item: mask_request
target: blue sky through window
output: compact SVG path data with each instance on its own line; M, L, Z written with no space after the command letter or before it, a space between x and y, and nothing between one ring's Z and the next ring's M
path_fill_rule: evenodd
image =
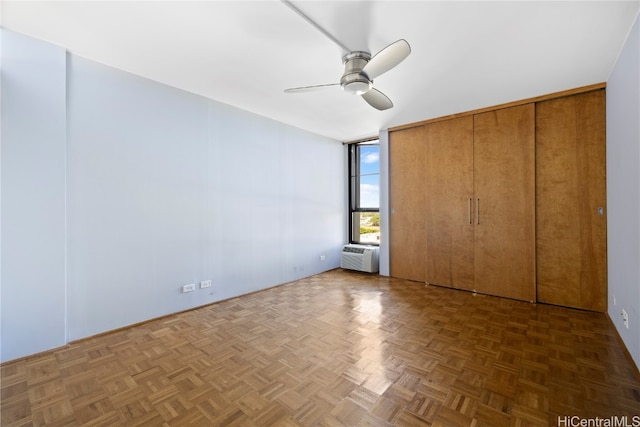
M360 208L379 208L379 145L362 145L360 148Z

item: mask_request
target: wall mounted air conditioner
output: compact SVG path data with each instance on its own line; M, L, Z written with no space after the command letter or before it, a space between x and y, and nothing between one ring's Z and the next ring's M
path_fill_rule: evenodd
M367 272L378 272L378 247L374 246L353 244L348 244L343 247L340 260L340 266L341 268Z

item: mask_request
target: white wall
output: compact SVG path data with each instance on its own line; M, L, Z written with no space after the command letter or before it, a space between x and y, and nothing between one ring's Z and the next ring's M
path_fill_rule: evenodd
M385 276L390 276L390 257L389 206L389 134L388 130L380 130L379 135L380 159L380 222L381 238L379 252L379 274Z
M2 257L0 282L1 296L0 323L1 327L0 354L2 361L63 345L65 341L65 148L66 141L65 111L65 51L57 47L9 32L3 32L2 36L1 119L2 126L0 147L1 169L1 253Z
M640 367L640 24L637 18L607 83L607 154L608 252L608 279L609 293L608 312L625 344L635 361L636 365ZM629 329L625 328L620 312L624 308L629 314Z
M67 118L60 121L68 130L66 142L51 153L60 160L67 181L53 198L64 206L64 189L67 197L66 231L57 224L49 224L54 233L66 237L67 309L64 303L64 287L50 292L54 299L48 302L67 315L67 323L42 326L55 334L67 333L70 341L171 313L298 279L337 267L341 245L346 241L345 150L340 143L256 115L119 71L69 54L67 66ZM22 293L16 281L4 279L5 268L23 270L19 263L25 254L10 260L4 251L5 236L3 232L2 274L2 296L9 295L16 307L13 313L2 313L3 335L3 361L48 348L33 349L5 340L4 327L16 338L27 332L15 322L21 310L34 304L35 295ZM5 183L3 174L3 229L15 226L31 228L31 218L4 218L4 207L16 204L5 196ZM184 294L179 291L182 285L211 279L214 287ZM12 180L6 187L16 195L30 191L21 182ZM23 162L32 168L37 156L24 153ZM14 110L13 103L5 103L3 109ZM51 185L38 182L43 192ZM3 88L14 83L3 80ZM51 252L44 247L43 257ZM2 151L4 167L5 144Z

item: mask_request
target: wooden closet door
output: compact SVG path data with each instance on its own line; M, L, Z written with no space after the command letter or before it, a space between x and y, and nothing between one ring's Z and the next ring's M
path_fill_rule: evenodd
M536 105L537 241L537 281L539 301L566 306L605 312L607 307L606 221L605 136L605 90L592 92L541 102Z
M475 198L474 266L476 290L483 293L529 301L536 301L535 222L535 118L534 103L474 115L474 176Z
M473 116L467 116L425 125L426 152L425 179L426 202L425 207L427 252L426 253L426 282L467 290L474 290L473 250Z
M390 273L392 277L421 281L425 281L425 221L424 214L425 198L424 185L425 155L424 126L417 127L391 132L389 137L390 211Z

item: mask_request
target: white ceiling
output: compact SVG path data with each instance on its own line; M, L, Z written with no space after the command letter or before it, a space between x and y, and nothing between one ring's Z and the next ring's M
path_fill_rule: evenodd
M347 94L336 88L318 92L284 94L285 88L338 82L343 70L342 49L280 1L5 1L0 12L3 27L54 43L75 54L332 138L345 141L376 135L380 129L606 81L639 9L640 1L532 1L471 2L441 1L294 1L297 7L351 50L377 51L402 37L412 46L412 54L397 67L375 80L375 87L390 97L396 106L384 112L373 109L357 96Z

